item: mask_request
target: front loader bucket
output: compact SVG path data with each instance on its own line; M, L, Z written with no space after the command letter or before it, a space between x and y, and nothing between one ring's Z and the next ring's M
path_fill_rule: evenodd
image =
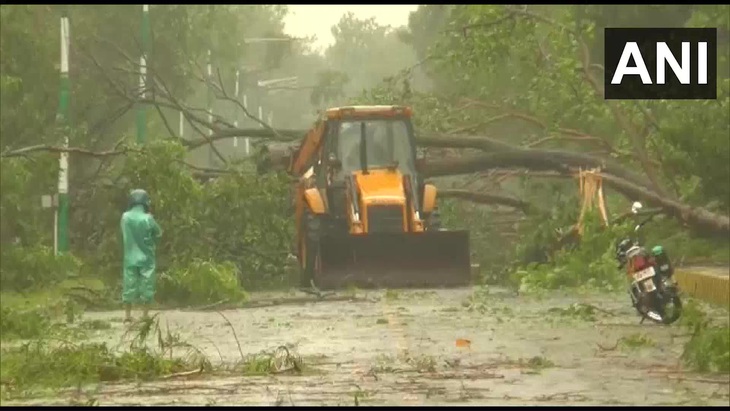
M320 266L315 275L314 282L320 289L340 289L352 286L363 288L431 288L468 286L471 281L471 271L468 231L432 231L420 233L384 233L327 237L320 239Z

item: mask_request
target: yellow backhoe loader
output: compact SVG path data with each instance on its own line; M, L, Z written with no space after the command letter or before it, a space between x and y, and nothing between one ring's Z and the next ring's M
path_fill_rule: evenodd
M424 182L418 171L411 108L398 106L354 106L330 109L323 113L290 158L289 173L297 179L295 194L298 258L302 273L302 286L314 285L321 289L336 289L352 286L364 288L420 288L466 286L471 281L469 238L467 231L449 231L441 229L436 204L436 187Z

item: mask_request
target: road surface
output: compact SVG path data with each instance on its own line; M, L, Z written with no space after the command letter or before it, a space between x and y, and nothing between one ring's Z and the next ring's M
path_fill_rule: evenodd
M256 404L315 405L383 405L531 404L546 405L727 405L730 397L730 375L693 375L679 369L679 356L688 337L681 327L640 324L625 295L554 294L541 298L516 295L496 290L469 303L474 289L392 292L358 292L356 300L318 301L222 311L236 330L244 356L287 344L304 359L306 374L255 377L238 375L202 375L181 379L131 384L125 383L83 387L83 398L93 398L101 405L169 404L230 405ZM160 323L180 332L183 339L203 350L213 363L234 363L240 359L239 349L230 327L216 311L161 311ZM93 339L115 344L125 331L120 312L86 313L85 319L112 320L112 329L97 331ZM7 401L3 404L66 404L80 395L75 389L63 393L22 401ZM570 314L568 309L577 302L595 307L594 318ZM254 295L258 300L272 295ZM715 314L727 317L727 311Z

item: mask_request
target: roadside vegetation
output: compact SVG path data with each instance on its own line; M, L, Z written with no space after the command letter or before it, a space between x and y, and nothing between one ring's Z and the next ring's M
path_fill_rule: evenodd
M73 326L63 323L52 323L47 318L36 316L21 317L16 313L3 311L3 317L16 321L24 320L28 325L23 328L3 323L3 336L10 336L9 331L21 332L11 335L24 340L18 344L14 344L9 348L4 347L0 359L0 397L4 399L27 398L42 394L49 389L60 390L107 382L146 381L157 379L196 378L210 374L254 376L281 374L299 374L317 371L307 366L302 358L285 346L248 356L241 355L240 359L230 364L211 361L200 349L184 341L179 334L160 324L157 316L139 320L128 329L116 344L92 342L87 341L88 332L108 329L110 324L103 321L85 321Z

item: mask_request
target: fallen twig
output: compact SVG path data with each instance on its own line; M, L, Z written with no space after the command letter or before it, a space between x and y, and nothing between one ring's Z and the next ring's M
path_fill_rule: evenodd
M683 381L694 382L704 383L717 384L726 384L724 385L730 384L730 379L725 380L721 380L705 378L690 378L682 377L672 378L672 375L666 375L666 378L671 380L683 382Z
M199 374L203 372L205 368L201 366L199 369L194 370L175 373L163 376L162 379L168 379L187 376Z
M271 373L274 374L279 374L287 372L293 370L298 372L302 371L298 359L291 355L291 353L287 347L282 345L275 350L270 359ZM284 356L281 362L276 361L281 357L276 355L279 352L283 352ZM279 368L288 363L292 364L288 367L284 368Z
M294 366L290 366L290 367L282 369L281 370L275 369L270 372L273 374L281 374L289 371L294 370L298 367Z
M147 394L145 395L156 394L170 393L178 391L209 390L227 394L235 392L238 388L236 387L222 387L211 385L194 385L172 386L169 384L165 384L165 386L160 386L134 387L105 391L101 392L105 395L123 395L128 394L131 392L135 392L135 394Z
M230 299L223 299L219 301L214 303L199 307L193 307L189 308L190 310L195 311L201 311L213 308L221 305L226 303L230 301Z
M591 304L580 303L581 306L593 309L597 311L605 314L609 316L617 316L614 312L604 309L601 308Z
M276 298L246 302L241 305L240 309L246 309L287 305L299 305L305 303L313 303L317 301L311 298L303 297L299 297L297 298ZM378 300L347 296L336 296L327 300L331 302L342 301L354 301L373 302L377 302Z
M577 392L558 393L547 395L542 395L535 398L535 400L540 401L550 401L556 399L560 399L567 400L569 399L575 401L584 401L588 398L579 391Z
M222 312L218 311L215 311L222 317L223 317L227 324L231 329L233 333L235 340L237 344L238 348L241 358L242 361L245 360L245 356L244 356L240 342L235 331L235 329L232 324L228 319Z
M600 344L596 344L598 348L602 351L613 351L617 349L621 341L621 339L618 339L613 347L605 347Z

